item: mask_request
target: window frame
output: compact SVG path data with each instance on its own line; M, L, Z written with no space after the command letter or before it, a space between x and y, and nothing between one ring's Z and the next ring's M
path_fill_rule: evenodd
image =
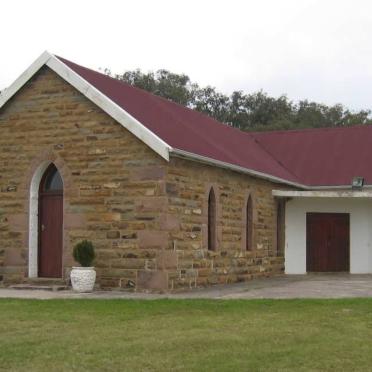
M253 217L254 213L253 210L254 208L252 195L250 193L245 204L245 212L244 210L245 216L245 242L244 246L245 250L249 252L253 250L253 235L254 227L253 229L254 222Z
M216 194L213 187L211 187L208 194L207 209L208 207L207 214L207 247L208 251L217 251L217 201Z
M58 169L55 165L54 163L51 163L45 171L42 177L40 184L39 191L39 195L43 195L48 194L48 195L55 194L63 194L63 188L64 188L62 176ZM50 177L54 177L58 174L59 176L61 181L61 185L62 187L58 189L47 189L47 184L50 178Z

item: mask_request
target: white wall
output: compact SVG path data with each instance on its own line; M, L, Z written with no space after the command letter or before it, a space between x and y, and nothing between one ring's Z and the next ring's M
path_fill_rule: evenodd
M286 203L286 233L285 256L285 272L289 274L302 274L306 273L306 212L327 212L350 213L350 273L372 273L372 201L368 199L356 198L294 198Z

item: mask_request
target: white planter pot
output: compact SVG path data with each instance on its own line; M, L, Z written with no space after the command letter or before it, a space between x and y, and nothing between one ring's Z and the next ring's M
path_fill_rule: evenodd
M93 290L96 278L96 272L93 267L73 267L70 274L71 282L73 290L77 292L90 292Z

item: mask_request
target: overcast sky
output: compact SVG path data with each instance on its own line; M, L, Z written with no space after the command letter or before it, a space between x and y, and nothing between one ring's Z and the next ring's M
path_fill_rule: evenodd
M5 0L1 2L0 22L1 30L0 89L7 86L45 50L49 51L86 66L95 69L108 67L114 72L122 72L129 69L141 68L146 71L164 68L175 72L188 74L192 80L202 85L211 85L226 93L236 90L251 92L262 89L272 95L286 94L293 100L306 98L329 104L342 103L354 109L372 108L372 1L368 0L276 0L214 1L120 0L65 0L58 2L39 0Z

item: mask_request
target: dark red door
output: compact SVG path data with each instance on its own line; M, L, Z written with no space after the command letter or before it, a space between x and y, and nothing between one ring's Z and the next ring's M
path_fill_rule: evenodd
M63 187L62 180L55 166L51 165L45 173L40 186L39 197L39 241L38 264L38 277L58 278L62 277L62 268L63 214Z
M307 213L307 272L342 272L349 271L350 219L349 214L343 213Z

